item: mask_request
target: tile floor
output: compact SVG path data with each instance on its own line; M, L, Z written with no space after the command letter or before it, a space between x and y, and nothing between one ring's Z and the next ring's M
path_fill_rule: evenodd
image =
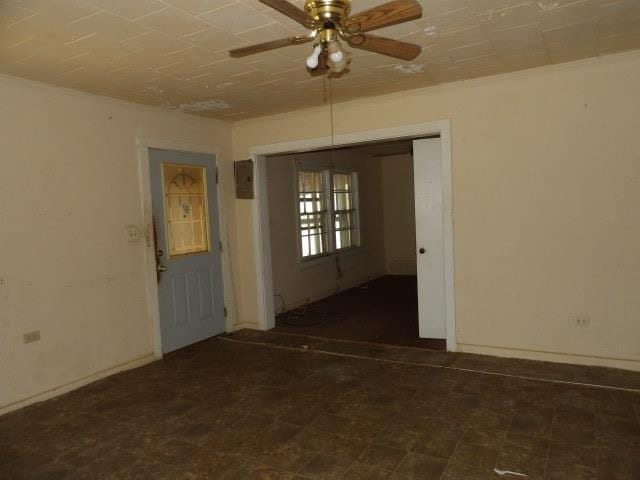
M416 276L388 275L376 279L354 288L340 292L296 310L286 312L277 316L275 332L309 335L329 338L383 343L397 345L429 348L435 350L446 350L446 340L419 338L418 323L418 297ZM280 311L284 306L282 297L277 297L275 306Z
M212 339L167 356L163 361L107 378L58 398L0 417L0 479L367 479L551 479L640 479L640 391L599 388L459 370L455 365L466 357L457 354L449 364L436 366L414 361L406 362L381 347L369 349L369 357L346 356L364 352L362 345L342 342L343 355L308 341L306 350L292 346L302 339L286 339L243 331L231 337ZM609 370L613 383L635 384L638 374ZM525 473L527 477L499 476L494 469ZM486 360L495 370L502 360ZM535 362L526 364L526 372L535 371ZM481 365L477 355L466 359Z

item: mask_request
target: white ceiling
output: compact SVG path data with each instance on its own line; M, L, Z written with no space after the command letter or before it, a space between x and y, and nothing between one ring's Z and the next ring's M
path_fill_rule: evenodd
M309 78L303 63L311 48L309 43L240 59L228 59L227 49L305 32L299 25L255 0L0 0L0 73L8 74L122 99L223 119L243 118L316 105L323 102L323 78ZM423 53L411 63L353 49L351 72L332 82L336 101L495 74L640 48L640 0L420 0L424 11L423 18L374 33L423 45ZM352 0L353 13L384 2L380 0ZM299 7L304 1L294 0Z

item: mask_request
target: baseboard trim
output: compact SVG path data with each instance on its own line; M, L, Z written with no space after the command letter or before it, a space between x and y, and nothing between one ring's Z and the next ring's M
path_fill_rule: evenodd
M0 406L0 416L27 406L47 400L69 392L99 380L120 372L140 367L159 359L152 353L146 355L118 365L100 371L85 377L47 390L20 400L4 405Z
M458 351L462 352L505 357L552 362L559 363L584 365L588 366L607 367L636 371L640 371L640 359L623 358L581 354L558 352L539 350L474 344L458 342Z
M256 322L241 322L233 325L231 331L232 332L244 329L249 329L260 330L260 325Z
M281 308L275 308L276 315L287 312L324 299L339 293L355 288L357 288L372 281L385 276L385 273L378 273L341 285L337 288L323 291L306 298L292 301L287 303L283 312Z

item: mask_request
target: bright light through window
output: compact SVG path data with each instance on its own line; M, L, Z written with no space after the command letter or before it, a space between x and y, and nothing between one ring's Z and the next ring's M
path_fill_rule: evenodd
M356 177L356 173L335 173L332 178L333 182L333 218L335 250L339 250L352 247L357 245L357 234L356 211L354 203L354 180Z
M298 200L300 254L302 259L307 259L330 254L336 251L359 246L359 230L357 204L357 174L353 172L333 172L329 170L298 170Z
M301 254L303 258L313 257L322 255L327 252L327 230L326 226L327 206L327 200L325 184L325 175L320 171L300 171L298 174L298 189L299 194L298 203L301 249Z

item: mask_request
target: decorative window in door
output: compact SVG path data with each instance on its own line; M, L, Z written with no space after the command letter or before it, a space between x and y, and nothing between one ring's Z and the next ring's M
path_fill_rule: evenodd
M174 256L206 252L210 251L209 231L207 223L208 214L207 209L206 168L205 167L168 164L163 164L163 170L165 205L166 231L170 256Z

